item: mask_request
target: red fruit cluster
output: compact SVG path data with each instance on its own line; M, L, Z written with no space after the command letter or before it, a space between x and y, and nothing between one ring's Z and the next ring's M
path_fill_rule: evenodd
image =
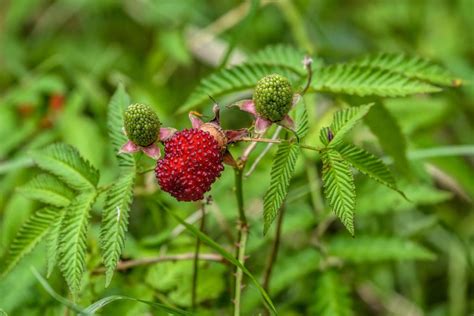
M203 199L204 195L219 176L224 168L223 163L223 158L219 144L209 133L198 129L186 129L176 133L170 139L165 142L165 156L158 161L155 171L158 182L162 190L169 193L180 201L195 201Z

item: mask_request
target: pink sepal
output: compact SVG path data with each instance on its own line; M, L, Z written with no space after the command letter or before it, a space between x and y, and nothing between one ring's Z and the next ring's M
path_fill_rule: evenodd
M254 100L243 100L232 105L238 106L240 110L253 114L255 116L257 116L256 108L255 107L255 103L252 101Z
M248 134L248 129L244 128L243 129L235 130L226 130L224 131L227 139L227 142L230 143L238 141L244 137L247 137L249 133Z
M131 141L129 140L128 142L123 145L119 151L119 153L134 153L139 151L140 149L140 147Z
M261 117L257 117L255 123L255 132L261 134L259 133L263 133L271 126L272 122Z
M278 124L284 127L293 131L294 131L295 125L294 121L292 119L289 115L285 115L285 116Z
M188 115L191 122L193 128L199 128L203 123L203 121L198 117L200 114L196 112L192 111L191 110Z
M142 151L148 156L153 159L157 160L160 158L161 154L159 147L155 144L153 144L151 145L146 147L142 147Z
M172 128L162 127L164 128L160 128L159 135L159 140L161 141L165 141L172 137L177 130L173 128Z

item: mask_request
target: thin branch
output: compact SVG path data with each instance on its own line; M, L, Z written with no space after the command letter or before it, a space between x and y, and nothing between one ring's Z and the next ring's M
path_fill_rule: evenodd
M195 256L194 252L188 253L173 255L163 255L156 257L144 258L133 260L122 261L117 264L117 270L121 271L130 269L134 267L154 264L162 262L175 261L194 260ZM221 255L217 254L209 253L204 254L199 254L199 260L217 262L226 263L225 259ZM97 269L92 272L95 274L103 273L107 270L103 267Z
M268 259L266 267L264 273L264 278L262 288L269 294L269 286L271 278L271 274L278 255L279 248L281 236L281 232L284 214L285 206L283 205L280 210L279 216L278 218L275 236L272 247L270 255Z
M267 145L260 155L257 157L252 165L245 175L245 177L247 177L251 175L251 174L255 169L258 164L261 160L266 155L273 145L273 143L268 143ZM278 136L283 128L280 126L278 126L273 135L271 139L274 140L275 140L279 137Z

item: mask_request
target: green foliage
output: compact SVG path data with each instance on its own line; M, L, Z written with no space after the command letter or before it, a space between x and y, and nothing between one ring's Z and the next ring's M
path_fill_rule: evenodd
M373 55L365 56L354 62L354 64L361 66L367 66L399 73L411 78L414 78L429 82L434 84L446 86L456 86L460 84L460 80L456 78L448 71L443 67L429 60L424 59L418 56L411 56L401 53L380 53Z
M340 219L349 232L354 236L354 215L356 199L355 186L353 177L348 162L343 159L339 152L333 149L327 149L322 151L321 155L321 159L323 163L322 178L324 189L324 193L330 205L334 212Z
M304 76L306 72L303 66L302 61L304 57L304 53L295 48L291 46L283 45L277 45L273 46L269 46L257 52L248 59L247 62L248 64L252 64L274 66L282 67L292 71L299 75Z
M299 106L298 106L297 110L296 127L296 136L297 134L300 141L306 136L309 131L310 128L308 115L306 107L306 105L303 100Z
M99 240L101 244L102 255L104 264L106 267L106 287L110 284L116 266L119 259L125 243L125 234L127 230L130 207L133 197L133 189L135 180L136 168L135 161L132 155L126 154L118 154L116 155L120 170L119 179L113 183L112 187L108 190L106 204L102 216L102 222L100 236ZM127 141L119 127L122 123L123 114L129 102L129 97L121 84L110 101L108 112L108 120L109 136L112 142L115 153L118 153L119 148Z
M70 202L74 195L73 191L67 187L60 181L55 177L51 175L47 174L40 174L34 178L26 184L18 189L23 195L31 199L47 204L58 207L62 207L67 206Z
M48 277L52 274L53 270L56 266L58 261L59 255L60 236L61 228L66 212L66 210L64 210L58 214L50 225L49 231L46 237L47 257L47 275Z
M300 151L298 144L284 142L280 144L277 152L274 158L271 173L271 178L269 188L264 197L264 210L263 214L264 220L264 233L265 235L278 214L288 193L288 188L295 169L296 162Z
M342 259L356 263L361 263L376 262L390 260L432 260L436 257L431 251L411 241L393 237L369 236L359 236L356 238L351 238L339 237L332 240L329 245L329 253Z
M60 230L59 255L59 266L67 282L70 289L73 293L77 293L80 289L82 276L85 268L86 260L87 236L91 208L96 198L96 191L86 191L76 196L72 202L63 220Z
M333 136L332 140L329 141L328 139L321 135L320 137L324 144L328 145L328 147L333 147L337 145L342 141L344 137L354 126L354 125L366 115L372 106L374 104L369 104L356 107L352 107L336 112L333 118L333 120L330 126L330 131L332 132Z
M326 270L320 274L316 282L316 289L314 301L315 302L312 307L312 311L315 315L334 316L349 316L354 314L352 308L352 299L351 299L348 287L338 274L340 271L330 270Z
M4 261L4 265L2 269L2 276L6 275L24 256L31 252L47 233L50 227L50 226L61 212L59 209L46 207L35 212L21 227L9 248L8 253Z
M355 65L350 64L341 64L326 66L315 71L315 79L311 86L314 91L319 92L340 93L361 96L402 97L413 94L438 92L441 89L422 81L407 77L397 72L366 66Z
M70 145L59 143L57 143L40 150L34 151L32 156L36 164L41 168L53 174L72 188L77 190L92 189L96 187L99 177L99 173L88 161L84 160L76 149Z

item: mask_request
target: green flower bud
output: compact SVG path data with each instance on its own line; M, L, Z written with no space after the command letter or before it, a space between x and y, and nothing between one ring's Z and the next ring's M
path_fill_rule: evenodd
M139 146L146 147L154 143L158 138L160 126L160 122L158 117L151 107L143 104L133 104L128 107L124 114L124 125L128 138L134 143Z
M256 86L253 98L257 113L262 117L273 122L281 121L289 111L292 105L293 91L290 83L287 78L277 74L271 74L259 80Z

